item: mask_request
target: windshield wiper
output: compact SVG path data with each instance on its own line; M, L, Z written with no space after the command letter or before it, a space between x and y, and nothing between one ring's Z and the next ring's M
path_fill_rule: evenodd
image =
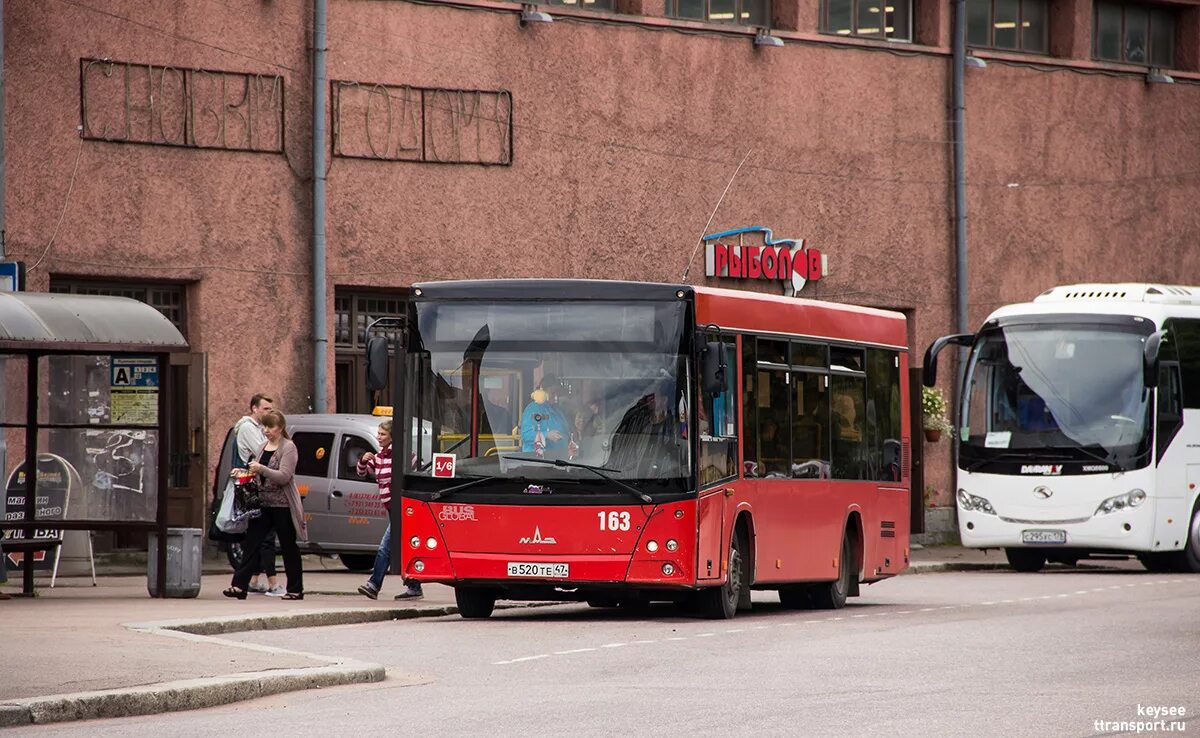
M499 479L521 481L528 481L522 477L513 478L503 477L499 475L491 475L477 478L436 491L429 497L430 501L435 501L454 493L489 481L493 481Z
M454 444L443 452L439 453L451 453L461 446L470 439L470 436L468 435ZM417 471L426 471L434 464L432 459L418 468Z
M633 486L611 476L604 472L618 472L622 470L594 466L582 463L557 459L553 460L540 458L510 455L503 455L502 458L556 466L562 468L578 468L587 470L592 472L601 478L619 487L624 491L645 503L653 503L653 498Z

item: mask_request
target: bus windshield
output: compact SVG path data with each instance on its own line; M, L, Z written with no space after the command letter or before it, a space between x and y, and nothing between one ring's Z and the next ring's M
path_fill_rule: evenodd
M689 385L685 336L686 303L644 301L423 301L416 304L417 328L406 378L412 432L420 428L422 439L411 438L413 489L434 491L477 479L473 491L490 493L522 492L573 493L610 486L615 478L646 493L683 491L693 472L687 428ZM454 479L435 479L433 453L455 454Z
M1042 323L1010 325L983 332L974 346L967 369L960 437L964 469L994 459L1021 456L1077 460L1094 459L1123 469L1143 465L1149 434L1150 402L1142 377L1142 350L1145 336L1122 325Z

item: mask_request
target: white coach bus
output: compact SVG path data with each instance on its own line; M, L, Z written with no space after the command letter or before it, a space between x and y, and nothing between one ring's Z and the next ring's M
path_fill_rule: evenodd
M1050 560L1069 564L1091 555L1135 555L1150 571L1200 571L1200 288L1142 284L1082 284L1052 288L1028 303L1005 306L992 313L977 333L940 337L925 353L925 383L935 384L937 353L948 344L969 347L960 387L954 441L957 445L957 510L962 543L972 548L1004 548L1011 566L1020 571L1038 571Z

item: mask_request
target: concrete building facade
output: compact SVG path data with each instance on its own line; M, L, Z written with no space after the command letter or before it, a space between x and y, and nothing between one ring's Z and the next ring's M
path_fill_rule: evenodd
M825 253L829 272L800 296L902 310L910 317L910 346L917 357L933 337L955 329L955 256L951 124L951 3L920 0L880 8L865 0L605 0L540 6L554 21L521 23L522 4L496 1L334 0L329 1L326 324L314 327L312 289L312 2L273 0L12 0L4 4L7 153L6 256L26 262L29 289L130 295L154 304L181 327L192 349L172 370L183 387L172 434L172 524L199 525L223 434L256 391L271 394L285 413L312 409L314 347L327 351L329 410L364 411L359 335L368 317L398 312L412 282L445 278L588 277L675 282L777 291L774 284L707 277L697 243L702 234L759 224ZM987 66L966 69L966 164L969 258L967 292L972 326L993 308L1072 281L1196 281L1200 224L1200 4L1158 5L1142 36L1134 27L1143 6L1087 0L968 0L972 54ZM926 477L936 504L951 504L948 443L927 447ZM754 43L761 33L760 22L783 46ZM1113 12L1122 19L1115 48L1110 42Z

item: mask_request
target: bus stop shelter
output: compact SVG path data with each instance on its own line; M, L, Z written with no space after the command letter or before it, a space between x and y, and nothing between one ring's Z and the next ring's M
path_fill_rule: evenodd
M166 369L170 352L187 350L187 342L171 322L151 306L131 299L107 296L15 292L0 294L0 376L6 384L0 399L0 427L3 433L0 461L6 483L0 533L4 552L22 552L23 594L33 595L37 552L55 551L67 530L141 530L158 533L156 596L166 595L168 451L165 436L168 393L173 392Z

